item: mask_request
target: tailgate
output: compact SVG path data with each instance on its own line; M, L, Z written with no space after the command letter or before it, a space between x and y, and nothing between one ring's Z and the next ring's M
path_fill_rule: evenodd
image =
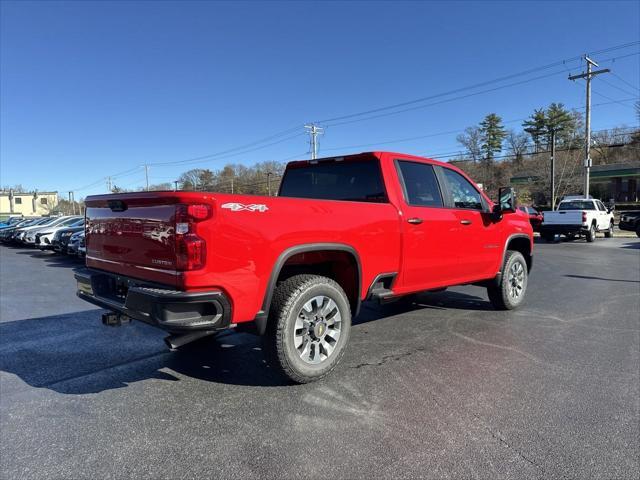
M148 194L126 194L104 196L86 200L86 257L88 266L132 277L174 286L177 281L175 227L177 199L172 197L152 196Z
M543 212L543 224L548 225L582 225L582 211L578 210L566 210L564 211Z

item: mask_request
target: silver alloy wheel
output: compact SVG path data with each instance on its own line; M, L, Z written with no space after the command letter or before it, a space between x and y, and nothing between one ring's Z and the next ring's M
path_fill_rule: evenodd
M330 357L336 346L341 334L342 318L337 305L331 298L321 295L313 298L305 303L296 318L294 329L294 346L303 361L310 364L318 364Z
M517 261L511 265L509 270L508 279L508 292L510 297L515 300L518 300L523 294L525 278L525 271L524 267L521 262Z

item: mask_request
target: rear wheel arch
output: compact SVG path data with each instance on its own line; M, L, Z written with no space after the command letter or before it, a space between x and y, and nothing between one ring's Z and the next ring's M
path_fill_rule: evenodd
M261 335L265 333L274 292L279 283L295 275L304 274L315 274L330 278L338 283L348 296L352 314L355 318L360 308L361 300L362 270L360 258L356 250L350 245L338 243L313 243L293 246L287 249L280 254L275 262L268 281L261 309L254 319L257 333ZM309 259L309 263L304 262Z

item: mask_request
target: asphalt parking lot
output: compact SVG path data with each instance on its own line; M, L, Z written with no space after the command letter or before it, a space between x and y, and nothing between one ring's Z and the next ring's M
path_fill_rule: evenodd
M469 286L421 296L414 305L366 305L352 332L351 344L340 367L323 382L300 386L285 385L262 361L259 339L248 335L231 334L193 344L179 352L168 352L162 341L164 333L142 324L104 328L98 310L76 298L73 270L81 265L66 258L26 249L0 247L1 282L0 287L0 457L2 478L301 478L379 478L402 477L477 478L638 478L640 474L640 240L629 238L599 239L594 243L538 244L525 307L513 312L493 311L482 288Z

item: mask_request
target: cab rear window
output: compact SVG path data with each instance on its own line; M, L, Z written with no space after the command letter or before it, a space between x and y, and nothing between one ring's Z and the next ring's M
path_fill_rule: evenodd
M591 210L595 209L592 201L584 201L576 200L574 201L569 201L561 202L559 206L558 205L558 210Z
M377 159L369 160L347 161L324 160L306 165L289 168L286 172L280 188L279 196L288 197L351 201L380 203L387 202L387 198L382 177L379 163Z

